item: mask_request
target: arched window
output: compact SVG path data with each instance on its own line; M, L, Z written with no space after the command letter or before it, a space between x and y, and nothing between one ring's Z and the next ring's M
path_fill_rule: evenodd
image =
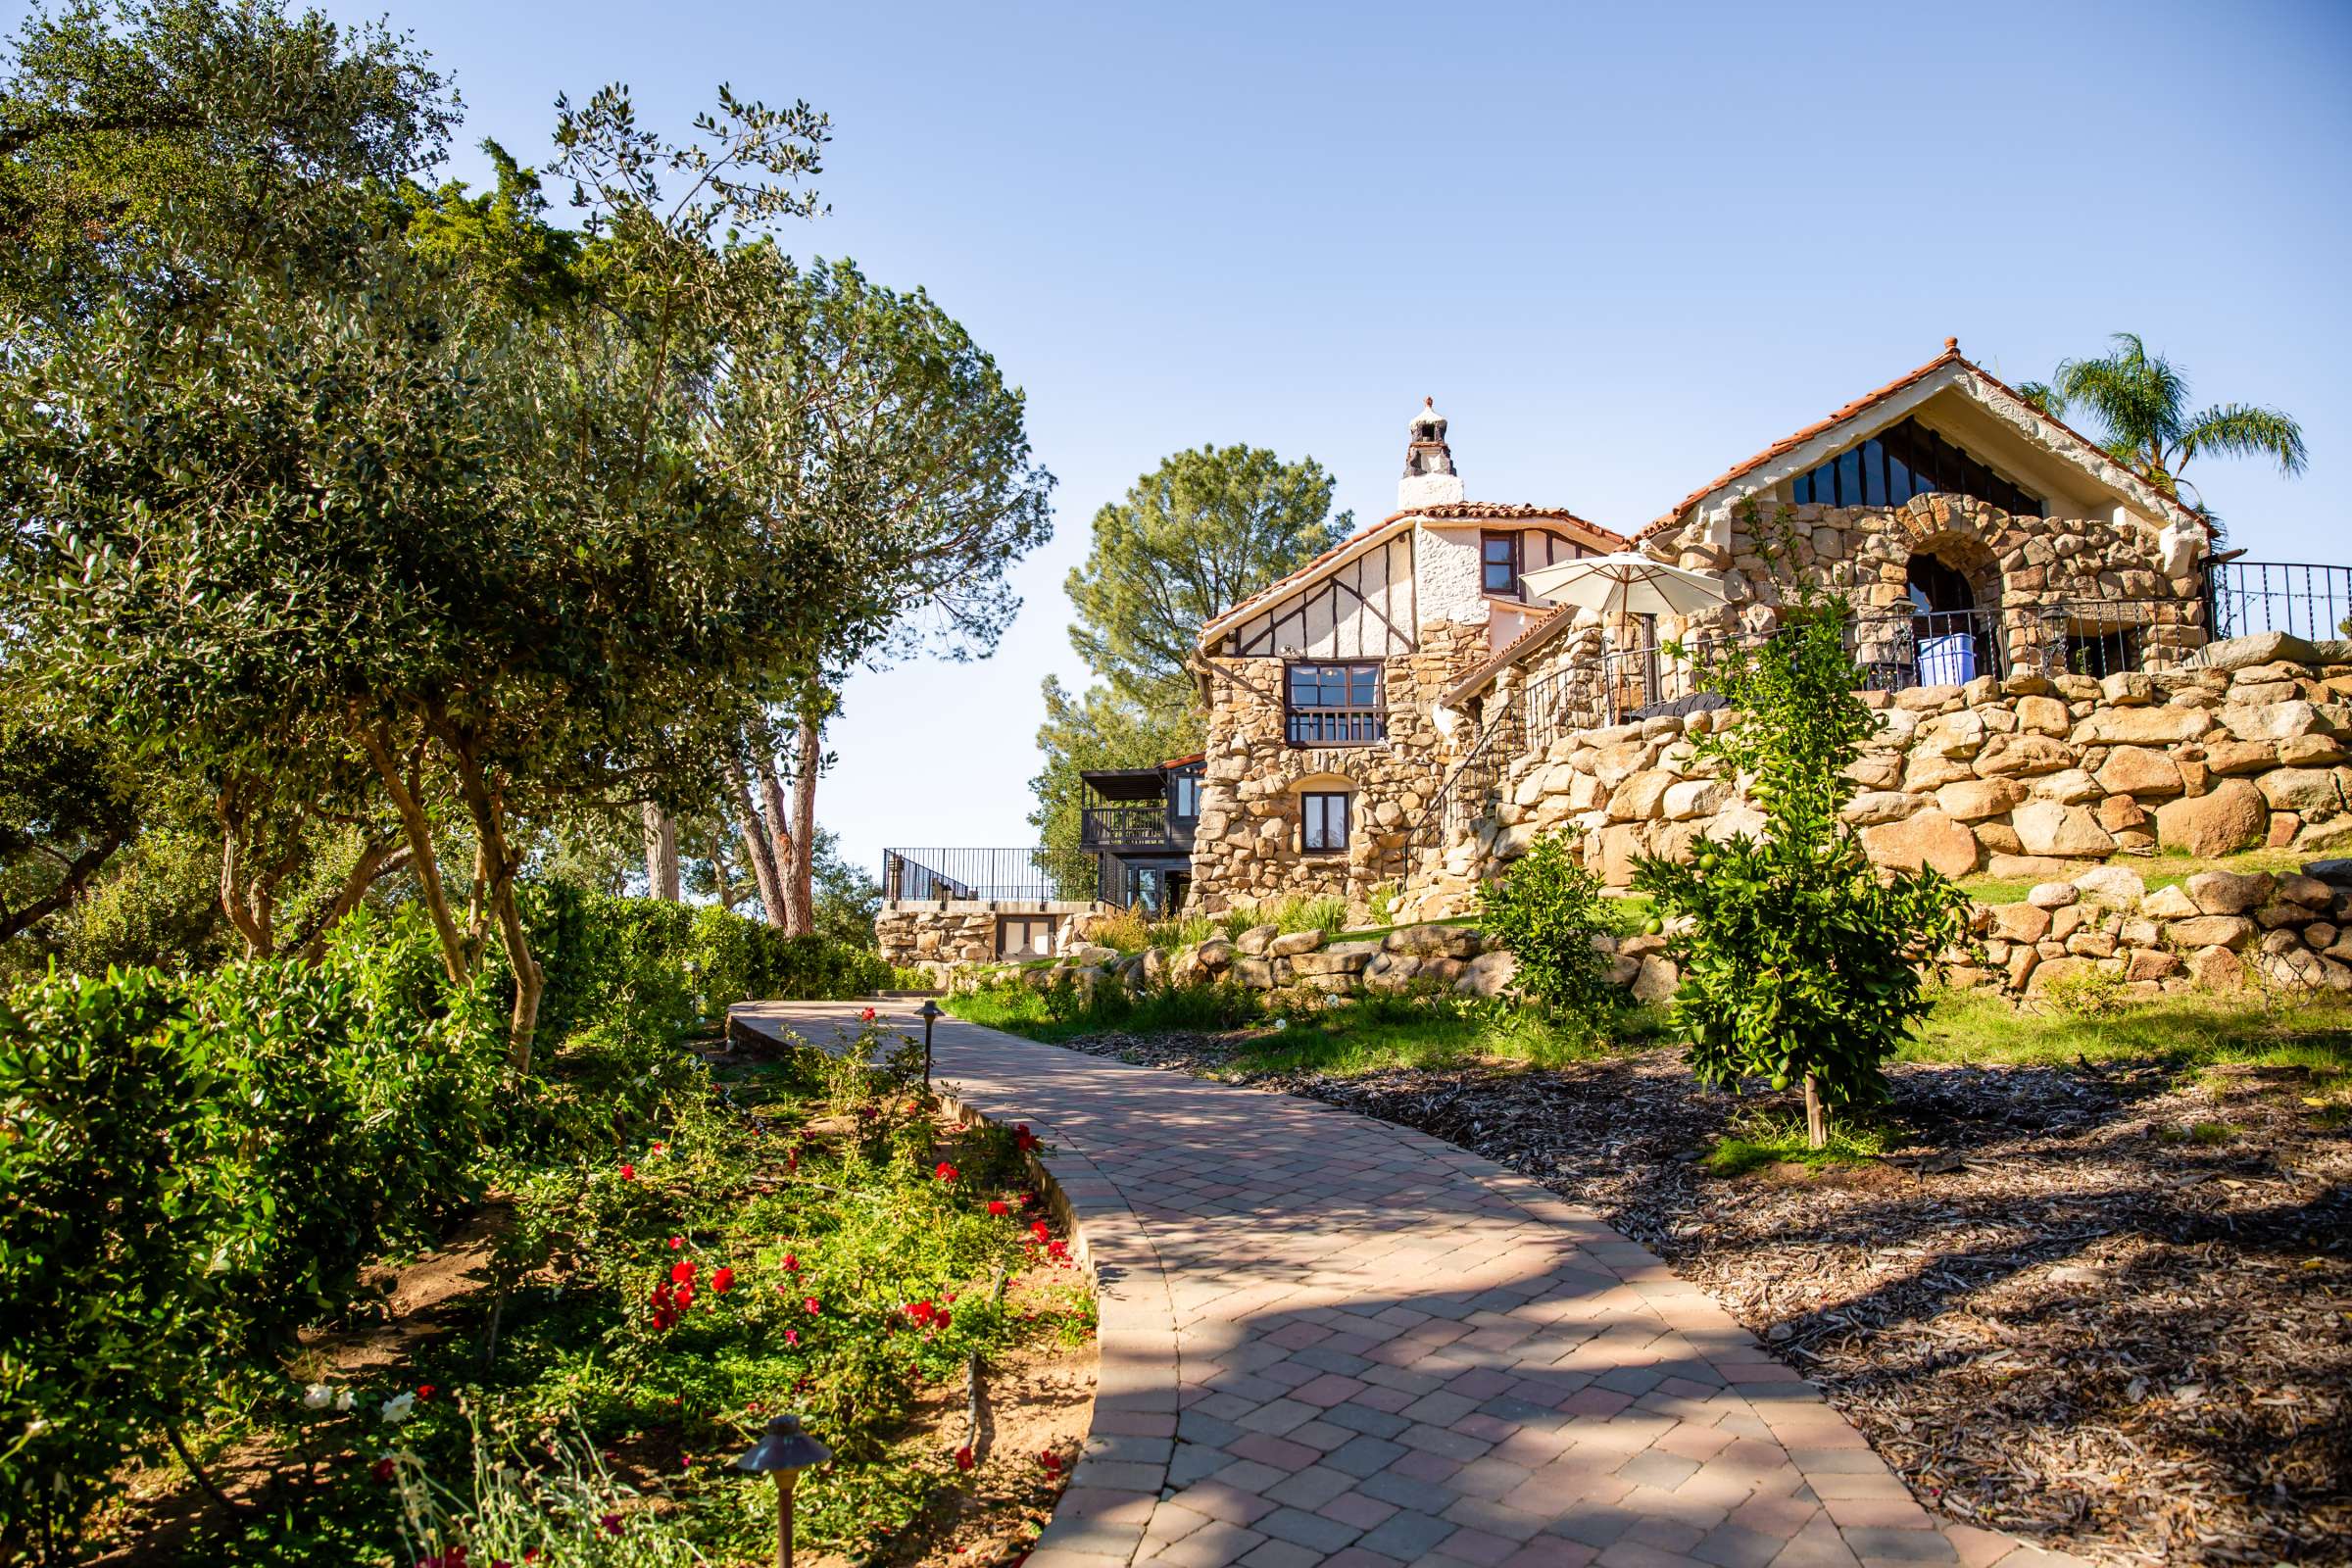
M1978 607L1975 590L1966 574L1934 554L1913 554L1907 565L1907 592L1913 608L1912 630L1916 679L1923 685L1962 685L1980 675L1999 673L1996 614Z
M2017 515L2041 515L2044 502L2000 476L1965 451L1908 417L1792 480L1794 503L1848 507L1899 507L1915 495L1938 492L1973 496Z

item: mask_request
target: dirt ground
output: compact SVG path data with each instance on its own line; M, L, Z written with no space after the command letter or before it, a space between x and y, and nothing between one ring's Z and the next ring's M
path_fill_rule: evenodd
M1932 1508L2107 1562L2352 1562L2352 1131L2314 1100L2301 1070L2221 1069L2187 1082L2160 1069L1898 1067L1886 1159L1820 1170L1786 1164L1719 1178L1697 1160L1747 1102L1698 1088L1675 1048L1554 1070L1494 1065L1338 1079L1312 1074L1249 1079L1430 1132L1523 1172L1652 1248L1820 1386ZM1076 1048L1185 1071L1231 1070L1236 1037L1107 1037Z

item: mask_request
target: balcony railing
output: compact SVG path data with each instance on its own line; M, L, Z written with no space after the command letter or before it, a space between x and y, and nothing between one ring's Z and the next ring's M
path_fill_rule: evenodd
M2218 639L2268 631L2280 631L2315 641L2352 637L2352 566L2228 561L2208 565L2208 589L2213 636Z
M1084 808L1081 820L1081 847L1091 850L1167 846L1190 847L1197 833L1198 817L1178 815L1160 804L1134 804Z

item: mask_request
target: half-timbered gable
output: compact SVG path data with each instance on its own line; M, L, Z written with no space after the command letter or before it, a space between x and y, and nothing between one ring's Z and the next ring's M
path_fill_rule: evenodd
M1410 654L1416 650L1412 529L1383 524L1384 531L1320 568L1306 583L1237 624L1215 645L1218 653L1241 658L1298 656L1315 659L1369 659Z

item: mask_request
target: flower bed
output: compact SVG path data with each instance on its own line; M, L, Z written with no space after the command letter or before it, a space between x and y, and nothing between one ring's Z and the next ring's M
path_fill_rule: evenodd
M795 1532L804 1549L855 1557L985 1563L1018 1554L1050 1512L1084 1430L1092 1378L1092 1295L1029 1184L1021 1131L958 1126L919 1090L919 1060L898 1037L870 1029L847 1063L807 1052L787 1061L703 1063L674 1051L631 1080L645 1113L617 1109L609 1149L503 1160L491 1175L503 1201L440 1296L409 1300L389 1320L308 1337L279 1384L212 1433L225 1485L284 1517L264 1531L209 1508L174 1542L147 1508L115 1519L132 1560L394 1560L473 1566L499 1560L631 1563L741 1560L773 1549L774 1488L730 1469L772 1413L797 1412L836 1457L800 1480ZM610 1078L614 1062L558 1058L574 1077ZM396 1302L437 1256L396 1276ZM589 1035L567 1054L602 1057L611 1047Z

